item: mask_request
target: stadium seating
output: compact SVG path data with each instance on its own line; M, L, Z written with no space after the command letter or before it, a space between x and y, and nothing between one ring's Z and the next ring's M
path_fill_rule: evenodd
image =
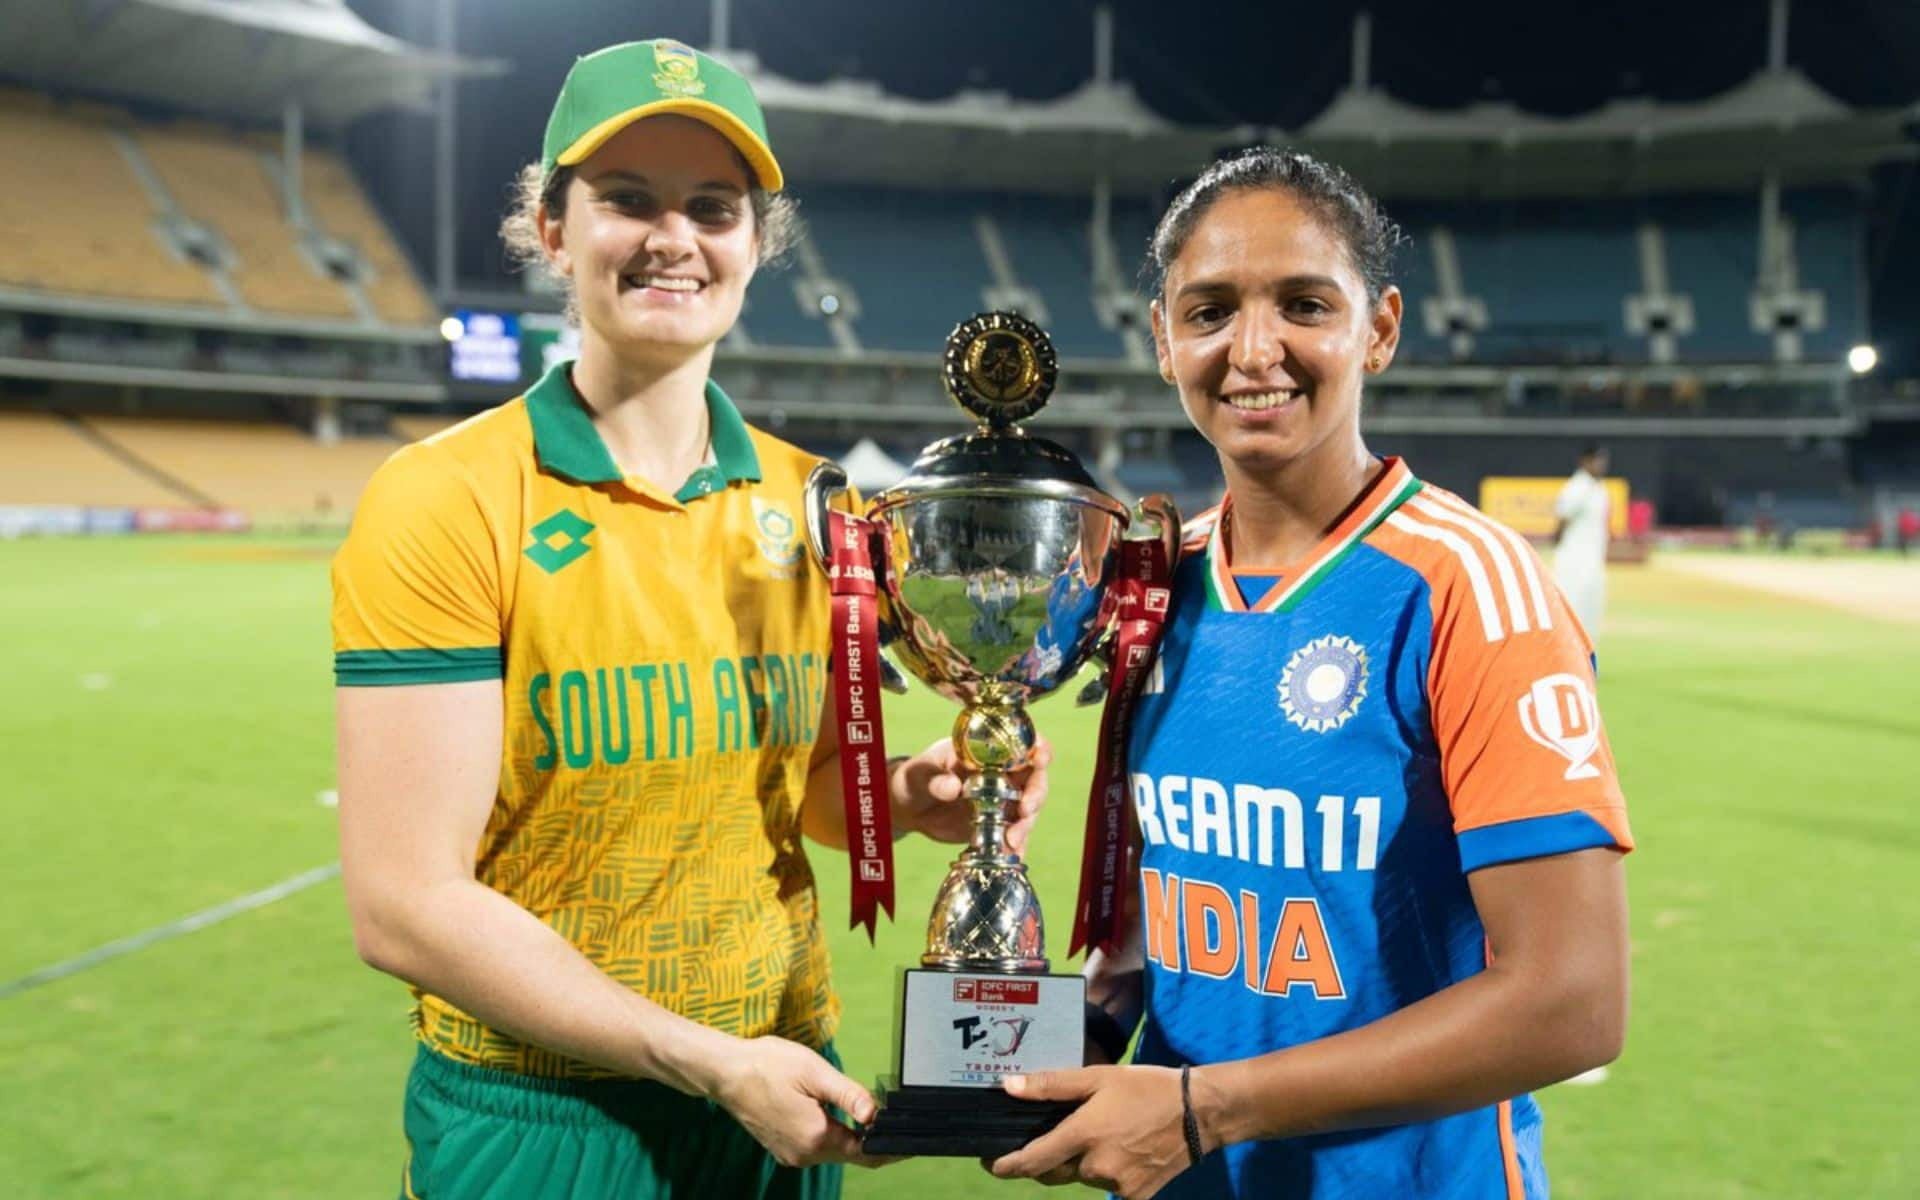
M312 221L330 236L351 245L369 270L362 284L368 300L382 319L396 324L427 325L436 322L440 314L422 288L406 258L342 160L330 151L309 150L303 157L301 189Z
M269 314L344 319L357 315L345 288L324 273L299 249L296 231L285 219L284 207L256 151L219 128L183 124L141 130L140 139L145 155L185 215L217 231L234 256L227 270L242 298L255 309Z
M1488 326L1476 337L1477 357L1501 361L1626 361L1646 357L1644 345L1624 328L1623 298L1640 289L1633 225L1626 210L1596 205L1567 203L1546 212L1528 212L1492 206L1454 213L1448 220L1458 254L1464 289L1487 304Z
M1650 359L1649 340L1626 325L1627 299L1643 292L1637 230L1652 221L1664 236L1668 292L1690 299L1696 328L1677 339L1681 362L1757 362L1774 358L1774 340L1753 327L1750 300L1758 285L1758 207L1754 197L1731 195L1660 200L1444 204L1396 200L1387 207L1407 238L1396 255L1392 277L1405 296L1402 362L1448 362L1457 357L1446 331L1427 328L1423 303L1438 293L1436 250L1442 230L1451 241L1463 296L1484 305L1487 325L1473 334L1468 361L1497 363L1636 363ZM1115 358L1123 353L1119 336L1101 324L1094 309L1089 203L1083 199L835 187L807 191L801 198L815 247L829 276L847 281L861 305L852 327L866 349L933 350L961 311L983 304L994 277L974 224L977 215L991 216L1017 283L1038 294L1047 309L1047 325L1063 356ZM1826 320L1800 334L1803 361L1837 361L1859 335L1858 277L1865 236L1857 197L1837 192L1789 192L1782 209L1793 223L1797 289L1820 292ZM755 343L775 346L830 346L825 322L801 310L789 275L763 273L753 288L745 321ZM1128 286L1145 258L1154 215L1144 201L1117 199L1109 233Z
M129 464L66 419L51 414L0 412L0 505L27 504L121 506L175 506L190 502L187 498Z
M986 208L1001 233L1013 269L1022 284L1037 291L1046 305L1049 331L1061 356L1114 358L1123 354L1118 335L1100 325L1092 298L1092 261L1089 244L1090 201L1006 196Z
M206 271L174 256L153 229L157 215L129 164L113 143L108 125L97 118L56 111L43 99L12 93L0 103L0 162L6 163L6 183L0 187L0 285L83 296L116 297L170 304L221 305L223 300Z
M832 346L826 322L817 314L808 314L801 309L794 290L796 266L789 262L757 270L751 283L739 323L753 343L792 348L828 348Z
M288 426L122 417L91 417L87 422L108 440L222 506L245 511L257 521L291 518L343 518L351 509L374 470L399 447L391 438L352 438L324 446L300 430Z
M389 428L394 438L403 443L410 443L421 440L446 429L459 422L462 418L451 416L421 415L396 415L389 420Z
M924 352L938 350L957 320L983 306L982 290L990 284L989 269L973 232L973 200L957 194L915 193L883 189L853 190L825 189L808 194L806 212L811 236L832 275L852 281L862 309L856 325L862 345L868 348Z

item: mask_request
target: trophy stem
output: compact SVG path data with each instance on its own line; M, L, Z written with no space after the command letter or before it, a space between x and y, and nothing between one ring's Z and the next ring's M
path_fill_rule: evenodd
M1018 865L1020 860L1007 846L1005 836L1011 808L1019 799L1019 790L1013 785L1005 772L986 770L969 777L963 788L963 797L973 808L972 838L962 857Z
M980 698L962 711L954 726L953 739L958 758L971 771L962 796L974 809L971 841L953 863L934 902L923 965L954 970L1009 972L1043 972L1048 970L1040 905L1021 858L1004 841L1010 813L1020 794L1010 777L1029 763L1037 734L1018 696L984 689Z

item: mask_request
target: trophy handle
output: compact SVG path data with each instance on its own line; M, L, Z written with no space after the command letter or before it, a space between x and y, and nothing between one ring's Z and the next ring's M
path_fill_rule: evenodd
M1180 555L1182 523L1177 507L1169 496L1163 493L1153 493L1140 499L1133 508L1127 531L1128 535L1161 539L1170 571L1177 569ZM1075 705L1084 707L1103 703L1109 693L1115 632L1108 628L1090 653L1090 659L1100 664L1101 670L1076 696Z
M803 493L804 520L808 542L817 561L823 570L830 568L830 554L827 541L829 512L833 498L846 493L850 490L847 477L843 469L833 462L823 461L813 468L804 484Z
M823 461L813 468L803 486L803 514L808 544L823 571L830 569L831 559L828 543L828 515L834 498L850 493L849 481L843 469L833 462ZM884 690L903 695L910 689L907 678L884 653L879 656L879 681ZM878 623L880 643L883 649L895 640L896 634L884 617Z
M1133 533L1145 526L1153 526L1148 536L1159 536L1163 543L1170 572L1177 569L1180 559L1182 522L1178 509L1171 497L1164 493L1153 493L1141 498L1136 504L1128 532Z

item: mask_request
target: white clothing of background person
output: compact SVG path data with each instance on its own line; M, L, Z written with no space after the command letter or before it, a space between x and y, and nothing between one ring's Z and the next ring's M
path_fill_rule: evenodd
M1553 509L1560 526L1553 557L1553 572L1575 613L1590 637L1598 637L1605 609L1605 566L1609 534L1609 495L1602 480L1589 470L1585 460L1561 489ZM1604 474L1604 464L1597 469Z

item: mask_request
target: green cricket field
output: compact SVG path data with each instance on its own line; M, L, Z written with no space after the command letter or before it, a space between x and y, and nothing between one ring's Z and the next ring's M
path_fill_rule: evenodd
M0 542L0 876L6 915L0 949L0 1192L10 1197L394 1197L402 1161L400 1090L412 1051L405 988L356 959L337 877L326 541L164 538ZM1610 623L1600 643L1601 699L1640 847L1628 860L1633 916L1633 1013L1626 1050L1603 1083L1544 1091L1547 1159L1556 1196L1578 1198L1911 1197L1920 1194L1920 625L1900 618L1920 612L1920 574L1898 561L1778 560L1775 574L1816 583L1795 590L1690 556L1613 572ZM928 906L951 850L902 842L899 917L873 945L847 930L844 857L815 851L845 1017L838 1043L852 1075L867 1080L886 1070L896 972L917 957ZM1096 713L1056 697L1035 710L1057 750L1052 801L1032 842L1032 873L1052 916L1054 954L1065 951ZM849 1197L1038 1195L1034 1185L993 1183L974 1162L921 1160L849 1175ZM952 710L921 688L887 710L892 747L915 750L946 731ZM1862 609L1862 569L1896 600ZM210 911L224 918L184 932L177 922Z

